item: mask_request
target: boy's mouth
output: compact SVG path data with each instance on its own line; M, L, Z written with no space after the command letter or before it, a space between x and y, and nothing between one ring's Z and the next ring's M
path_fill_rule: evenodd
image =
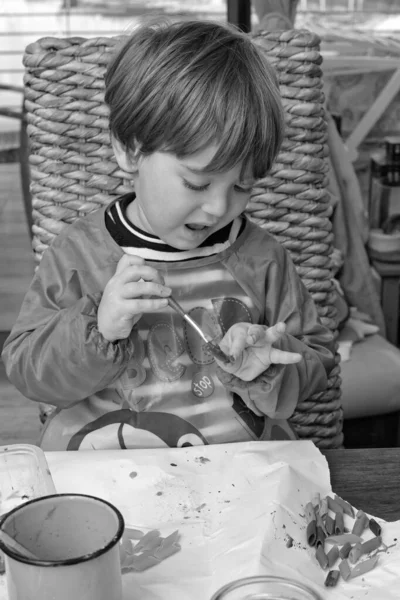
M190 224L186 224L186 227L194 231L199 231L204 230L209 228L209 226L202 224L197 224L194 223Z

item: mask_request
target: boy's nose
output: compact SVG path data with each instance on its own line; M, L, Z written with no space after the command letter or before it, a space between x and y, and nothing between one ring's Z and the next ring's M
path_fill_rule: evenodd
M218 194L209 199L203 206L203 211L208 214L213 216L219 218L225 215L228 209L228 199L227 195L223 194Z

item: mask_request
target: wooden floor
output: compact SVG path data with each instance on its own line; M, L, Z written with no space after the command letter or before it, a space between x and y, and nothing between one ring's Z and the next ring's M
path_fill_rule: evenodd
M1 349L7 334L10 330L18 314L20 306L34 271L34 264L23 207L18 164L0 164L0 320L0 347ZM23 397L7 379L3 363L0 360L0 445L15 443L37 443L40 431L40 424L37 404Z

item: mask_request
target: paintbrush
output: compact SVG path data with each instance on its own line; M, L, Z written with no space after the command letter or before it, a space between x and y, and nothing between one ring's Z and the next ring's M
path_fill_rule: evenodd
M216 344L208 337L194 320L190 317L173 297L169 295L168 300L169 305L195 330L205 343L206 350L212 354L216 358L222 362L227 363L233 363L235 359L231 356L226 355L217 344Z
M38 557L30 551L23 545L4 531L5 530L0 530L0 541L4 544L10 549L14 551L20 555L25 558L30 558L38 561Z

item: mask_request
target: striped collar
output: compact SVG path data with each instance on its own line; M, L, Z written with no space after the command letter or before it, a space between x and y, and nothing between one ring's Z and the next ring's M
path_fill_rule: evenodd
M128 206L135 198L135 194L131 193L119 198L109 206L106 212L106 226L110 234L124 252L136 255L150 261L176 262L211 256L227 249L236 239L242 230L246 220L239 217L207 238L199 247L188 250L179 250L165 243L158 237L148 233L137 227L127 218L126 211Z

